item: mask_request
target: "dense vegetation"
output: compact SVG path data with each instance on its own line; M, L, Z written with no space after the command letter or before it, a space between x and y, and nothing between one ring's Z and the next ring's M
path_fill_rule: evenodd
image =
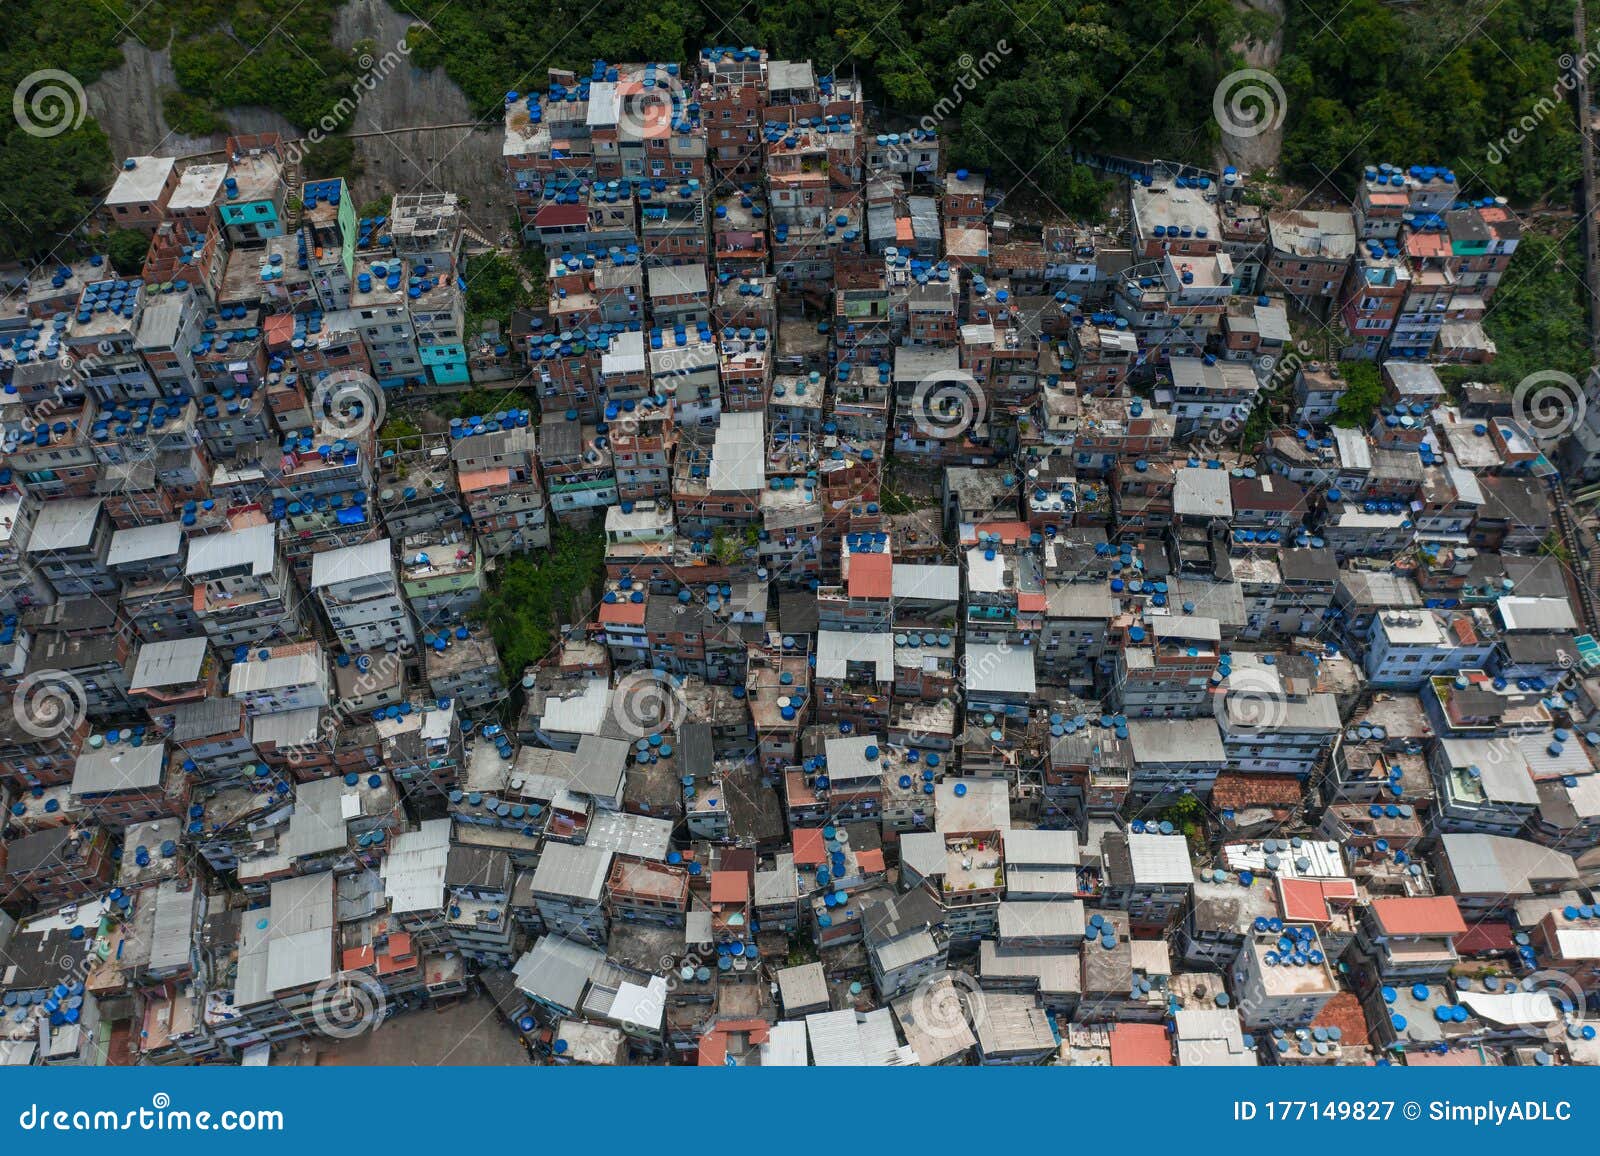
M536 6L495 0L390 0L418 23L407 36L414 65L445 67L486 121L497 118L506 89L539 87L550 65L582 69L591 58L688 60L706 44L761 44L781 58L812 58L821 70L861 77L878 108L907 125L934 114L960 162L990 171L1020 198L1082 215L1100 210L1105 187L1072 159L1076 149L1211 161L1218 135L1210 104L1218 80L1240 64L1235 47L1271 35L1272 18L1227 0L1143 0L1138 5L1089 0L910 0L886 8L875 0L778 0L759 6L732 0L562 0ZM1548 107L1571 36L1571 0L1432 0L1407 6L1355 0L1337 9L1290 0L1281 77L1289 100L1284 162L1289 177L1307 183L1330 177L1346 188L1360 165L1378 158L1450 164L1473 186L1525 202L1566 196L1576 172L1576 133L1569 107ZM120 45L131 34L152 47L169 45L179 88L165 95L164 110L175 130L198 134L220 127L219 109L265 105L302 127L313 126L350 94L364 49L380 55L392 45L335 48L331 32L338 0L115 0L88 5L12 0L0 6L0 80L5 91L39 68L63 69L85 85L121 62ZM86 215L111 170L104 140L91 121L47 142L24 136L9 118L0 127L0 177L11 214L0 240L0 255L46 251ZM333 136L309 162L321 172L351 174L351 143ZM1522 144L1491 149L1526 114L1539 124Z
M503 334L509 329L512 311L534 304L534 297L524 286L520 269L516 263L495 251L468 258L465 271L467 290L465 302L469 333L478 333L486 321L497 321Z
M586 589L596 598L603 576L606 536L599 525L583 530L555 525L549 553L508 555L499 559L492 588L476 610L475 616L488 624L509 678L519 678L524 668L546 657L556 642L556 627L574 620L574 605Z
M1556 236L1532 230L1526 232L1484 319L1484 327L1497 346L1497 355L1492 365L1451 371L1447 376L1454 379L1491 380L1514 384L1532 372L1561 370L1583 381L1589 370L1589 347L1582 260L1579 250L1578 228L1566 221Z
M1340 364L1340 371L1346 382L1346 388L1337 405L1337 411L1332 420L1333 425L1350 428L1366 428L1382 399L1384 386L1376 362L1351 361Z
M1569 201L1580 170L1577 128L1571 99L1560 85L1563 60L1572 63L1573 0L1435 0L1409 5L1389 5L1380 0L1351 0L1341 6L1290 2L1284 54L1277 71L1287 96L1288 116L1282 161L1289 177L1312 186L1327 178L1347 192L1364 163L1449 165L1469 191L1505 196L1522 205L1544 200ZM1507 137L1525 116L1536 123L1519 144Z
M776 58L811 58L820 71L862 77L870 97L890 115L920 121L944 101L958 158L974 167L988 168L1020 193L1080 214L1098 210L1101 190L1087 171L1071 163L1076 149L1208 157L1217 136L1210 105L1214 86L1237 63L1229 45L1268 26L1263 17L1242 14L1229 0L1143 0L1138 4L1051 0L910 0L887 7L873 0L781 0L750 6L734 0L669 0L642 6L635 0L566 0L537 22L501 0L458 0L430 19L432 31L413 36L413 59L446 67L481 115L496 117L507 88L541 87L549 63L570 65L596 58L690 60L702 45L765 45Z

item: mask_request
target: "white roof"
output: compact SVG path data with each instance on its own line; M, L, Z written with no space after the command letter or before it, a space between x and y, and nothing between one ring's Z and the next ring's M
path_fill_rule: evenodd
M269 522L189 539L186 576L204 580L208 575L242 566L248 566L251 575L259 576L271 572L275 558L275 529Z
M311 588L318 589L335 584L353 581L378 575L393 575L392 541L384 538L375 541L319 553L313 556Z
M606 955L591 946L556 935L545 935L513 965L512 972L518 989L561 1008L576 1009L583 994L583 990L598 966L605 963Z
M667 982L664 976L656 975L650 977L645 985L623 980L611 1002L610 1018L625 1025L633 1025L654 1031L659 1029L663 1021L667 996Z
M663 265L648 269L649 295L654 298L706 292L707 288L706 268L703 264L685 265Z
M587 127L611 127L619 124L622 99L619 83L612 81L597 81L590 84L586 120Z
M965 678L965 689L969 694L1002 693L1034 695L1037 687L1032 649L1020 646L986 643L969 643L967 648Z
M208 645L204 637L188 639L174 639L146 643L139 648L132 679L129 685L130 690L158 688L197 681L201 674Z
M112 188L105 198L108 205L143 203L156 200L177 162L173 157L139 156L127 159L134 167L121 169Z
M765 448L764 415L759 411L723 414L714 440L709 477L709 489L713 492L741 492L761 490L765 483Z
M827 738L824 743L829 780L838 784L850 783L860 780L878 780L886 768L885 754L881 740L873 736L852 735ZM867 752L870 747L878 752L877 758L868 760Z
M605 719L610 698L610 683L604 676L586 679L579 692L558 697L547 697L544 703L544 713L540 724L543 731L554 733L585 735L598 733Z
M166 765L166 751L164 743L157 742L135 747L127 744L107 745L97 749L88 748L77 758L71 788L73 794L79 796L152 788L159 785Z
M1537 790L1519 746L1509 736L1490 739L1441 739L1444 756L1452 768L1477 768L1476 779L1487 801L1537 805L1539 801Z
M168 204L169 211L209 208L216 200L228 172L228 165L224 163L191 165L183 172Z
M886 633L864 633L824 630L817 633L817 648L816 675L820 678L841 679L846 677L848 662L873 663L877 682L890 682L893 677L894 651L893 635Z
M276 882L271 885L271 908L265 915L269 922L266 950L266 985L269 992L277 992L316 983L332 974L334 945L334 890L331 873L320 873ZM249 912L245 922L256 919L258 912Z
M1479 1019L1505 1026L1518 1026L1548 1024L1558 1019L1558 1012L1549 992L1481 992L1463 991L1458 994L1458 1001L1465 1006Z
M895 599L907 599L931 601L956 601L959 597L959 568L949 565L909 564L896 562L892 568L892 594Z
M1497 604L1502 621L1508 631L1574 631L1579 624L1567 599L1508 596L1498 599Z
M32 554L82 548L92 541L102 505L101 499L59 499L45 503L36 516L27 551Z
M134 527L115 531L112 535L106 561L108 566L113 567L123 564L173 556L181 552L182 538L180 522L173 522Z
M1344 427L1334 427L1332 434L1337 446L1341 466L1346 469L1364 471L1370 470L1372 465L1371 448L1365 433L1359 429Z
M1173 511L1180 516L1230 518L1233 514L1229 477L1227 470L1198 467L1183 467L1176 472L1173 495Z
M644 372L646 365L644 351L644 337L642 332L630 331L613 337L606 351L601 358L601 375L613 375Z
M399 835L393 841L380 869L391 911L395 915L411 912L437 910L443 905L445 872L450 848L451 821L446 818L423 821L418 832Z
M1129 834L1127 844L1135 881L1139 884L1184 884L1192 881L1193 871L1187 839L1182 835L1146 834Z
M864 1066L866 1061L854 1010L844 1010L814 1013L806 1016L805 1021L815 1066Z
M805 1067L808 1060L807 1027L804 1022L796 1020L784 1020L774 1024L769 1032L767 1040L759 1046L760 1063L762 1067Z
M319 645L309 652L273 656L264 660L253 657L247 661L234 663L229 670L228 694L236 696L290 687L315 685L325 680L326 672L322 650Z

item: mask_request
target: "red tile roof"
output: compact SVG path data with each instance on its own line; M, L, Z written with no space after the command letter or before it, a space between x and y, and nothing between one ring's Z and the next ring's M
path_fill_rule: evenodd
M711 876L711 900L715 903L743 903L749 898L749 881L745 873L734 871L714 871Z
M1469 927L1466 932L1455 937L1454 946L1459 954L1480 954L1514 951L1513 931L1505 922L1482 922Z
M1357 896L1356 885L1352 880L1305 880L1280 878L1278 882L1281 916L1288 921L1322 923L1330 921L1329 901L1334 899L1355 900Z
M1238 809L1254 806L1285 808L1297 808L1303 801L1305 789L1296 776L1289 774L1223 772L1218 774L1213 784L1212 799L1213 809L1223 808Z
M745 1033L749 1044L758 1045L768 1041L771 1027L764 1019L724 1021L700 1037L697 1054L697 1066L721 1066L725 1063L729 1035L737 1033Z
M1112 1066L1121 1067L1144 1066L1172 1066L1174 1061L1171 1041L1164 1024L1118 1023L1109 1029Z
M1450 896L1410 897L1375 899L1370 904L1371 910L1385 934L1406 936L1419 935L1458 935L1468 931L1456 899Z
M864 872L881 872L886 870L884 854L881 849L859 851L856 855L856 863L859 869Z
M1003 543L1010 544L1028 539L1032 528L1025 522L1019 521L982 522L973 527L974 533L971 538L963 538L963 545L971 545L977 542L976 534L981 533L999 535Z
M827 853L822 828L796 828L793 833L794 861L799 866L819 864L827 861Z
M546 205L537 210L535 217L535 225L540 228L559 227L568 227L587 223L587 211L583 205Z
M888 599L892 597L893 583L893 564L891 556L886 553L862 553L850 555L848 593L851 598Z
M645 620L646 604L628 601L620 601L611 603L601 603L599 619L602 623L625 625L643 625Z
M263 323L268 347L274 349L287 345L292 341L295 321L294 315L285 313L268 317Z

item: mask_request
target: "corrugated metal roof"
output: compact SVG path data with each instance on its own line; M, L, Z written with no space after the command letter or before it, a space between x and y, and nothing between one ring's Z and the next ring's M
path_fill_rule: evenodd
M876 681L889 682L893 677L894 645L893 635L888 633L864 633L824 630L817 633L817 659L815 668L817 677L839 679L847 677L848 662L872 663Z
M391 911L396 914L418 911L438 910L444 903L444 879L449 856L451 823L447 818L424 821L418 831L400 835L394 839L380 869Z
M80 796L108 793L118 791L148 789L160 785L165 767L166 748L164 743L156 742L137 747L125 744L107 745L86 751L77 759L72 784L72 794Z
M969 694L1034 694L1037 688L1033 652L1031 648L987 643L968 643L965 672L965 687Z
M533 879L533 888L536 893L599 902L612 854L609 850L603 851L587 845L576 845L554 842L546 844Z
M724 414L717 428L713 447L709 478L709 489L715 493L759 491L765 487L765 448L764 415L758 411Z
M212 575L242 567L256 577L271 572L275 561L275 529L269 522L220 533L206 535L189 540L186 575L203 581Z

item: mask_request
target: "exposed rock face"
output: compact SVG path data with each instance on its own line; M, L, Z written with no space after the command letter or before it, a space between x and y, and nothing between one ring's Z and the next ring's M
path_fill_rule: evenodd
M475 124L466 98L442 69L421 70L411 65L403 38L412 20L380 0L350 0L334 15L334 42L347 50L362 42L373 47L359 62L368 82L354 85L350 94L348 122L338 130L352 135L362 172L353 184L359 202L396 192L453 191L465 200L471 221L492 240L507 230L514 208L501 161L501 125L493 118L480 128L454 127L422 132L410 126ZM111 139L113 155L189 156L223 148L226 134L198 137L174 133L162 112L162 95L177 86L169 50L152 50L132 38L122 45L124 64L87 87L90 111ZM270 109L235 106L217 111L233 131L244 133L274 131L289 139L302 137L317 126L295 126Z
M1229 163L1247 171L1262 171L1277 165L1280 156L1283 134L1282 115L1275 126L1257 134L1235 135L1223 130L1219 146L1219 168ZM1275 70L1282 55L1284 15L1284 0L1234 0L1236 7L1267 14L1274 19L1274 32L1268 41L1242 43L1235 46L1245 59L1245 67L1270 72Z

